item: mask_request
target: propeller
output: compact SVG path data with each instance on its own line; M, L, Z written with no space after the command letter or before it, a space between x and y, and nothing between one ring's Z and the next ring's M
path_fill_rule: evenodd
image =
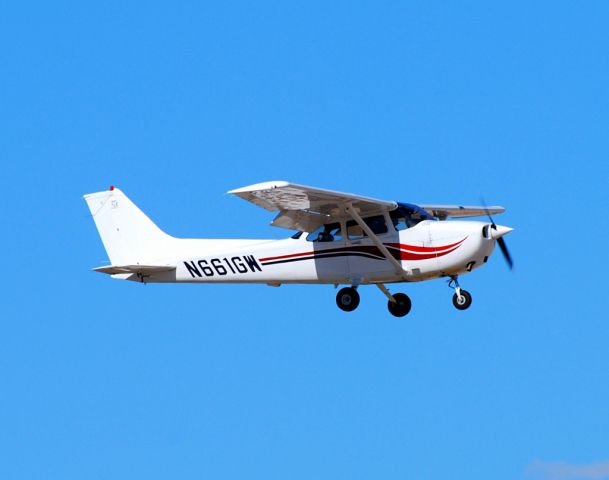
M511 271L513 268L513 261L508 249L505 241L502 235L501 236L495 239ZM482 200L482 204L487 215L491 223L491 228L495 231L499 231L499 230L492 217L483 199ZM508 232L503 232L502 234L504 234ZM507 230L511 232L511 229ZM505 228L504 226L500 228Z

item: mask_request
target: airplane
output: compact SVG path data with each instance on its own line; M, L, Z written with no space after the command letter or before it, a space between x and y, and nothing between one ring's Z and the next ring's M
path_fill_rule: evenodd
M497 243L511 270L513 262L503 237L514 229L496 224L491 216L505 212L501 206L420 205L383 200L280 181L270 181L240 188L227 192L272 212L278 212L271 225L297 231L289 238L278 240L243 239L202 239L176 238L162 231L120 190L112 186L106 191L83 195L112 265L93 269L119 279L148 283L246 283L279 286L283 284L328 284L340 289L336 296L336 305L345 312L355 311L360 302L358 286L375 285L386 296L389 313L401 318L411 311L411 299L404 293L391 293L386 285L446 278L453 293L452 304L459 310L466 310L472 303L472 295L460 287L458 278L486 264ZM488 216L488 221L454 220L448 219Z

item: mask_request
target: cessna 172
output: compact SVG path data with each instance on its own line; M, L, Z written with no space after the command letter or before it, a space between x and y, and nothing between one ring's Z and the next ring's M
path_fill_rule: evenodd
M293 236L283 240L185 239L172 237L161 230L117 187L84 196L112 265L93 269L116 278L148 283L260 283L276 286L283 284L320 284L349 285L338 292L335 302L342 311L354 311L359 304L358 286L375 284L387 298L389 312L398 318L407 315L411 308L411 299L404 293L390 293L385 284L422 281L446 276L454 293L452 302L458 310L466 310L472 303L472 296L459 286L458 277L484 265L498 243L510 269L512 261L503 237L513 229L495 224L491 215L505 212L503 207L444 205L417 205L376 199L279 181L274 181L244 187L229 192L269 211L279 212L271 225L298 231ZM489 221L445 221L449 218L476 217L488 215Z

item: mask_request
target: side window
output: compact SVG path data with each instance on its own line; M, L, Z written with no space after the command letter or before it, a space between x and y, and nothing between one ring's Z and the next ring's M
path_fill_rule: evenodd
M373 233L378 235L386 233L388 229L383 215L376 216L370 217L364 219L364 221L372 231ZM353 220L348 222L347 223L348 239L353 240L361 239L367 236L361 227Z
M349 240L356 240L364 238L366 235L360 226L353 220L347 222L346 227L347 225L347 232Z
M334 241L341 240L342 238L342 233L340 224L336 223L337 224L333 224L326 226L325 234L328 236L326 237L331 239L326 241Z
M385 221L385 217L382 215L378 215L364 219L365 223L370 227L374 234L383 234L387 232L387 226Z
M341 228L339 223L332 223L334 224L323 225L313 232L309 233L306 238L307 241L314 242L330 242L342 239L342 235Z

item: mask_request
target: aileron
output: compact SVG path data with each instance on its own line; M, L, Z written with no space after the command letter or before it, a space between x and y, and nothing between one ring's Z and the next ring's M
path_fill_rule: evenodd
M420 204L419 206L435 217L439 218L441 220L448 218L458 218L477 217L500 214L505 212L505 208L498 206L485 207L483 206L472 206L450 205L438 205Z

